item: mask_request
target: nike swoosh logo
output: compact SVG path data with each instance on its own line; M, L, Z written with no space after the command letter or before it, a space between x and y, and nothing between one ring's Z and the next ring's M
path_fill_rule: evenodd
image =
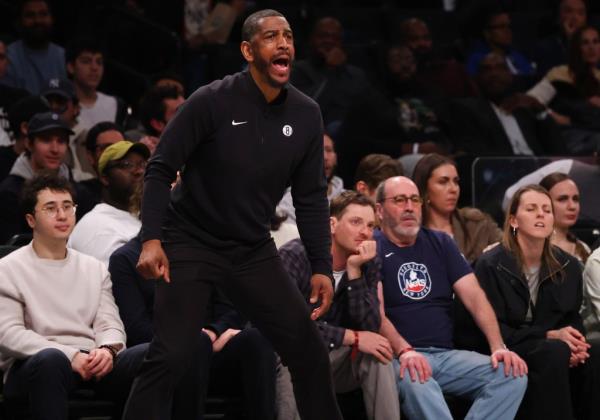
M394 254L394 252L390 252L392 253L385 254L385 258L388 258Z
M247 123L247 121L241 121L237 122L234 120L233 119L231 123L232 125L233 126L242 125Z

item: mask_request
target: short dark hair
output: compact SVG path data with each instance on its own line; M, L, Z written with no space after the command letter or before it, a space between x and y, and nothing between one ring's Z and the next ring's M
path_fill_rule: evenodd
M37 95L30 95L20 99L9 107L7 112L8 116L9 126L15 138L22 138L21 127L21 123L27 123L34 115L39 113L48 112L50 109L46 100Z
M91 127L87 134L86 139L85 146L87 150L93 153L96 149L97 141L98 136L103 133L107 131L117 131L124 135L122 127L115 123L110 121L104 121L98 123Z
M381 181L394 176L401 176L404 174L402 165L397 159L393 159L391 156L383 154L369 154L361 159L357 167L355 178L355 183L362 181L368 185L369 189L373 190L378 186Z
M330 216L339 219L342 217L346 210L349 205L354 204L361 206L367 206L372 208L375 213L375 206L372 202L366 195L350 190L346 190L338 195L331 201L330 208Z
M52 191L65 192L69 193L75 201L75 194L71 183L65 178L60 176L56 173L51 171L41 171L25 183L21 193L20 200L21 208L25 214L33 214L36 205L38 201L38 195L40 191L47 189Z
M285 16L279 12L275 10L271 9L265 9L256 12L247 17L244 23L242 29L242 41L250 41L254 35L258 32L260 24L260 20L267 17L281 17L285 18Z
M33 2L44 2L47 6L51 14L52 14L52 10L50 1L48 0L21 0L16 4L15 11L15 15L17 19L20 19L22 15L24 9L27 4Z
M164 115L166 111L166 105L164 104L164 100L169 99L176 99L181 96L175 86L153 86L143 96L140 101L139 112L140 120L145 129L151 133L156 133L150 122L153 119L164 121Z
M77 58L84 52L97 53L101 53L104 57L104 51L101 44L98 40L91 38L78 38L69 43L65 51L65 63L74 63Z

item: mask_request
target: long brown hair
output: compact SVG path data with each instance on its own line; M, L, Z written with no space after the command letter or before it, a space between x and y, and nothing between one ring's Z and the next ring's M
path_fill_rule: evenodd
M431 153L422 157L415 166L413 173L413 180L418 188L423 201L422 210L422 222L423 226L427 226L428 214L430 210L428 202L428 182L431 177L434 170L444 165L453 165L456 169L456 165L455 161L448 157L435 153ZM469 244L471 239L465 222L458 212L456 207L453 214L459 222L464 233L465 239L465 243Z
M554 213L551 197L547 190L541 186L536 184L531 184L522 187L517 190L513 196L509 205L505 219L503 231L502 245L515 256L519 269L523 272L524 261L523 254L517 239L518 231L513 231L510 221L511 216L515 217L521 201L522 195L527 192L532 191L546 195L549 199L552 207L552 212ZM553 281L559 280L555 273L559 273L561 281L564 276L560 263L557 259L553 251L549 234L545 239L541 259L541 264L547 267Z
M576 88L581 94L587 98L596 95L600 95L600 81L596 78L594 70L588 63L584 62L581 50L582 39L585 32L592 30L596 32L600 37L600 33L597 28L588 25L578 29L573 35L569 47L569 70L574 80L574 84Z
M554 172L547 175L539 182L539 185L545 188L549 192L557 184L564 181L569 180L574 181L566 174L558 172ZM576 236L572 232L568 231L566 236L568 241L575 244L575 251L576 255L581 257L583 263L585 263L590 254L589 253L582 244L578 241Z

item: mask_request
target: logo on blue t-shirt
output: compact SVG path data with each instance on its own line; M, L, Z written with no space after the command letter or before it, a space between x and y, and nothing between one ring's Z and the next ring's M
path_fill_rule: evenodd
M416 300L422 299L430 293L432 284L426 265L413 262L409 262L401 265L398 271L398 281L400 289L403 295L411 299Z

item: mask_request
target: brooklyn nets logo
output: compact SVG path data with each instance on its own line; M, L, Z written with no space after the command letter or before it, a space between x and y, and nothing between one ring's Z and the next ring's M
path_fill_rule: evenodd
M431 280L427 268L424 264L420 264L411 262L409 263L404 263L400 268L398 272L398 281L400 289L403 295L414 300L418 300L427 296L431 290Z

